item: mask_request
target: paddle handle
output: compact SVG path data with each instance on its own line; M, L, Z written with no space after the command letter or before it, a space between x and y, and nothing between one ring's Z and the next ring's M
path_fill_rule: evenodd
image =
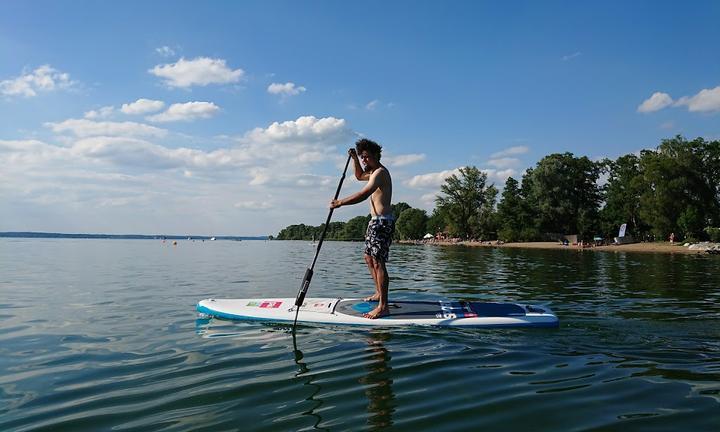
M334 209L332 207L329 211L323 230L321 234L311 266L307 268L299 291L296 297L295 305L296 307L296 315L295 322L297 319L297 312L304 301L306 295L313 275L313 271L322 245L327 232L328 228ZM344 180L346 176L346 172L352 156L349 154L341 177L334 196L334 200L338 199ZM294 322L293 329L295 326Z

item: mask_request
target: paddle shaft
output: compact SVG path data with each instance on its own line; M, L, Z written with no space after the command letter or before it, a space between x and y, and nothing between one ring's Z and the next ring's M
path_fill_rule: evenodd
M307 268L299 291L298 292L295 303L296 311L293 327L293 332L294 332L297 320L299 309L303 303L309 287L313 274L314 267L318 258L320 250L327 232L334 209L332 207L329 211L322 233L319 239L314 257L311 266ZM346 176L346 172L351 158L349 154L341 177L335 193L334 200L337 200L344 180Z

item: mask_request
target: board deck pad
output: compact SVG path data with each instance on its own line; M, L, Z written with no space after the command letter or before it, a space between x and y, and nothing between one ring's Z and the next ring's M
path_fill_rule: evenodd
M359 299L325 298L306 298L298 313L297 322L329 324L380 326L422 325L472 327L558 327L558 319L548 307L509 303L471 302L449 300L431 301L389 301L389 315L376 319L370 319L363 316L377 306L377 302L370 302ZM283 322L293 322L295 317L294 298L275 298L273 299L208 299L200 301L197 306L198 312L214 317L223 319Z
M394 301L389 303L390 314L384 319L413 319L446 318L495 317L524 316L526 312L521 306L509 303L494 303L447 301ZM348 315L360 316L371 311L377 306L377 302L370 302L354 300L341 300L335 310Z

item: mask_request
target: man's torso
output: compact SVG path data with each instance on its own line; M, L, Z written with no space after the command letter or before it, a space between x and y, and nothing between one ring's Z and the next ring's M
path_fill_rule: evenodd
M373 192L370 198L370 212L372 216L388 215L391 213L392 183L391 177L387 169L383 166L376 169L372 175L377 175L378 188Z

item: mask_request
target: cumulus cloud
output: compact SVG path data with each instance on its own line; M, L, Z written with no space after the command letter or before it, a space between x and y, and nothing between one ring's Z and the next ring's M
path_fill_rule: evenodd
M657 111L672 105L673 101L671 97L667 93L659 92L655 92L652 96L644 101L638 106L637 111L643 113L648 113Z
M157 65L147 72L163 79L165 84L170 87L188 88L195 85L204 86L212 84L222 84L235 83L241 80L244 76L244 71L238 68L234 70L228 67L225 59L216 59L205 57L199 57L191 60L187 60L182 58L175 63L161 65Z
M720 86L710 89L704 89L692 96L688 97L689 96L682 97L676 102L676 106L687 106L689 111L694 112L701 112L720 111Z
M492 154L491 158L495 159L496 158L500 158L528 153L529 149L527 146L514 146L509 148Z
M313 116L303 116L294 121L274 122L266 128L256 128L244 135L242 141L248 142L265 143L286 143L290 142L295 143L337 143L350 137L351 133L345 120L332 117L321 118L317 118Z
M286 96L294 96L306 91L306 88L302 86L297 86L291 82L283 83L273 83L269 85L267 89L268 93L277 95Z
M720 85L714 88L701 90L693 96L684 96L674 101L669 94L661 92L656 92L639 106L637 112L648 113L658 111L667 107L672 106L678 107L682 106L686 106L690 112L709 112L720 111Z
M197 119L205 118L209 118L216 114L220 109L218 106L211 102L189 102L185 103L180 103L172 104L165 112L151 116L145 118L149 121L160 122L193 121Z
M48 65L43 65L30 72L25 72L17 77L0 81L0 94L7 96L14 96L18 95L26 97L32 97L37 96L38 92L48 92L60 89L66 89L72 86L74 82L70 80L69 74L59 71Z
M106 106L100 108L96 110L91 110L84 113L84 118L92 120L98 119L102 119L110 117L114 112L114 106Z
M158 137L163 137L167 135L167 130L140 123L132 122L123 122L95 121L87 119L69 119L62 122L56 123L51 122L45 123L46 127L50 128L53 132L58 133L69 132L79 137L98 136L135 136Z
M459 168L455 169L417 175L414 176L405 182L406 185L412 188L435 188L440 186L444 183L445 179L453 175L459 175Z
M102 231L109 227L144 232L156 232L158 225L168 232L176 229L167 223L174 220L179 228L196 218L198 226L205 227L208 221L221 220L225 229L238 229L232 218L245 207L268 210L268 219L243 223L241 234L256 232L267 233L268 226L283 226L311 215L319 219L326 210L325 204L337 181L336 161L344 158L344 152L337 148L355 136L343 119L306 116L253 129L239 138L221 140L226 146L211 150L191 145L175 147L161 141L170 131L139 123L71 119L46 125L62 144L50 144L37 140L14 141L0 140L0 165L7 167L0 171L0 210L13 209L3 221L6 225L28 226L18 208L45 215L42 223L53 220L64 220L68 214L81 212L86 218L76 219L85 229ZM277 212L271 196L277 193L283 195L283 208ZM139 212L146 216L142 220L131 217ZM182 219L171 219L178 213L185 215ZM331 169L334 174L324 175L324 169ZM133 228L135 221L146 228Z
M140 98L134 102L130 103L123 104L121 108L122 112L129 115L138 115L145 114L158 111L164 108L165 104L163 101Z
M400 155L393 155L383 156L382 161L385 164L392 167L400 167L409 165L420 162L426 159L426 154L402 154Z

